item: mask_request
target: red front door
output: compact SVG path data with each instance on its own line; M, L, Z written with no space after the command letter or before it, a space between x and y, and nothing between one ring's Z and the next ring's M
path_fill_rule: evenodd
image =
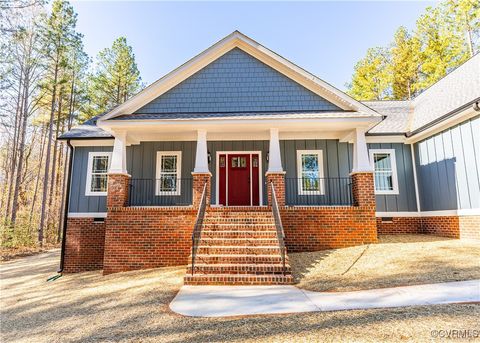
M259 158L258 154L233 154L223 155L219 155L219 203L223 205L234 206L242 206L259 205Z
M228 155L228 205L233 206L250 205L251 200L250 195L250 155L244 154L240 154L238 155Z

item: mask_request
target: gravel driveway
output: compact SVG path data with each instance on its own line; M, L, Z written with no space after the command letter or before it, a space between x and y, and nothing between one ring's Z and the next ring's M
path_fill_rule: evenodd
M480 304L431 306L408 308L356 311L351 311L225 318L221 319L184 317L170 312L168 305L182 284L185 267L164 268L145 271L124 273L102 276L101 272L91 272L64 276L53 282L45 282L48 277L54 275L58 265L59 251L54 251L5 263L0 266L1 285L0 306L2 342L91 342L95 341L172 342L207 342L226 341L243 342L350 341L431 341L431 330L468 329L479 329Z

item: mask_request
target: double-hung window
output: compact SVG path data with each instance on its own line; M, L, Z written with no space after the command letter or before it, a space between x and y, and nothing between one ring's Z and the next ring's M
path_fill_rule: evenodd
M107 195L108 171L110 165L111 153L109 152L90 152L88 156L87 174L86 183L86 190L85 194L88 196L103 196Z
M181 173L181 151L174 151L168 152L162 151L158 151L157 154L156 179L156 195L181 195L181 185L180 181Z
M301 195L319 195L324 194L323 165L323 159L322 150L297 150L297 167L298 189L298 193Z
M395 149L370 149L370 160L374 169L374 173L375 194L398 194L398 183L396 163L395 153Z

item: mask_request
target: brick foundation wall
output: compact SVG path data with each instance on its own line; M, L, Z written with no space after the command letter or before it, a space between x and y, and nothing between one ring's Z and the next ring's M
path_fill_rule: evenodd
M480 215L478 216L460 216L459 218L460 232L460 238L465 239L473 239L480 240Z
M285 233L285 237L287 248L289 252L303 252L346 247L377 242L377 231L374 210L368 208L343 206L335 207L320 207L306 206L304 207L285 207L281 208L281 215Z
M475 239L480 240L480 216L434 216L430 217L393 217L391 222L382 222L381 218L377 218L377 226L378 234L429 234L444 237L463 239Z
M148 208L125 207L109 210L105 237L104 274L133 270L188 264L191 246L191 236L197 212L196 208L190 207L182 208L178 207Z
M480 216L438 216L434 217L422 217L422 233L436 235L445 237L467 239L480 239Z
M66 239L64 262L64 268L63 272L68 273L81 272L95 270L99 270L103 268L105 233L105 222L94 222L94 218L68 218L67 222Z
M379 235L403 234L417 234L422 232L422 222L420 217L393 217L391 222L385 222L379 217L376 218L377 226L377 230Z

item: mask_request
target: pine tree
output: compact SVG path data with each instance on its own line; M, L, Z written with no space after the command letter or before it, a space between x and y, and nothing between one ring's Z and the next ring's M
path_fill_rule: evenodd
M415 34L416 38L422 43L422 63L420 71L419 89L424 89L436 82L444 76L450 71L464 62L469 57L466 51L465 43L463 37L460 37L454 29L455 25L452 19L448 14L444 4L440 4L434 8L427 8L426 13L419 18L417 22Z
M388 49L382 48L371 48L367 50L366 57L359 61L355 66L351 84L350 83L348 93L355 98L362 100L378 100L389 99L391 95L390 79L391 75L390 68L390 55Z
M479 52L480 38L480 2L477 0L448 0L446 3L446 10L448 14L452 16L455 30L457 31L459 36L463 38L468 49L469 58Z
M411 36L405 27L400 27L395 34L394 41L391 51L392 88L393 96L394 99L401 100L410 99L414 97L418 88L418 77L421 64L420 43L417 38Z
M115 40L111 48L106 48L98 54L95 73L91 77L89 83L89 94L91 105L87 115L90 117L108 110L122 103L141 89L141 82L140 73L137 67L132 47L128 45L125 37L121 37Z
M50 165L52 157L51 152L53 137L55 115L58 110L59 102L59 94L65 82L64 77L67 63L68 47L79 37L75 30L77 18L72 6L66 0L55 0L52 5L52 12L45 20L41 28L44 44L45 54L49 60L49 76L45 82L44 86L48 90L50 95L49 116L47 127L48 135L46 151L41 208L41 215L38 230L38 243L42 246L44 237L44 229L48 207L47 201L49 180L55 168L50 169ZM54 162L56 156L52 156Z

